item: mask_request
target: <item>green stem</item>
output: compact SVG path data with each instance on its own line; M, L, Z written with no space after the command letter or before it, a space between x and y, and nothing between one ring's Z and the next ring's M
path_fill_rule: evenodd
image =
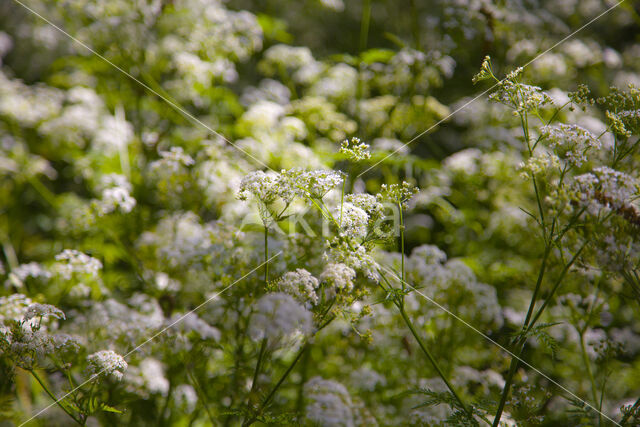
M594 399L594 403L598 403L597 392L597 387L588 356L584 340L584 330L578 331L580 335L580 344L583 362L585 366L589 379L591 385L592 397ZM601 414L600 416L600 424L601 422Z
M173 385L174 387L173 381L170 381L165 401L159 414L159 425L164 425L165 420L171 397L173 390Z
M212 426L217 424L210 410L206 401L204 393L198 381L193 375L191 370L187 365L187 374L194 386L198 399L205 410L210 421Z
M251 389L249 394L253 393L254 389L255 390L261 366L266 349L268 340L265 336L262 341L259 353L258 358L254 372L252 384Z
M530 320L537 301L537 296L541 287L545 272L546 268L546 264L551 250L551 245L547 243L545 250L542 261L533 295L532 296L528 310L523 326L523 329L526 328Z
M530 323L527 327L527 332L532 329L535 324L542 314L552 299L555 293L562 283L563 280L569 269L575 262L577 258L587 245L586 241L573 256L571 260L566 264L548 296L545 300L542 305L538 310Z
M530 322L522 326L524 330L518 341L515 344L515 348L520 347L516 358L512 358L510 365L509 371L494 420L493 426L497 427L499 423L508 395L514 375L518 368L524 349L527 334L535 325L558 289L562 282L566 274L586 245L586 241L581 248L577 251L569 262L565 266L559 277L556 281L549 295Z
M404 231L403 212L401 203L398 203L399 212L400 230L400 235L401 257L401 279L402 289L405 290L405 254Z
M271 390L270 392L260 405L258 409L253 416L242 424L243 427L247 427L251 425L256 421L261 414L264 409L275 395L277 391L284 382L296 365L304 353L310 345L309 343L306 343L299 351L295 358L284 373L282 375L276 384Z
M513 378L518 367L518 363L523 353L526 340L523 342L518 353L518 357L511 359L510 365L505 384L492 426L494 427L498 427L504 407L505 406L507 397L509 393Z
M358 75L356 99L356 117L358 125L358 131L362 133L361 127L360 104L363 94L362 63L362 54L366 48L368 41L369 26L371 10L371 0L364 0L362 10L359 45L358 66Z
M55 194L48 189L36 176L30 176L28 179L29 182L34 188L52 207L56 208Z
M54 394L52 393L39 376L34 370L27 370L35 378L42 388L56 404L58 406L70 417L77 423L82 426L85 424L79 419L67 408L63 405L60 399L56 398Z
M312 345L308 340L302 347L292 362L276 384L271 390L252 417L242 424L243 427L247 427L254 423L264 410L271 400L275 395L277 391L292 371L304 353ZM321 322L315 333L317 334L335 319L335 316L332 316L325 320L325 319L329 314L333 306L333 302L323 314L321 319L325 322Z
M466 413L470 416L472 416L472 412L468 408L462 400L446 377L444 373L439 366L437 362L416 331L413 324L406 314L404 308L398 308L402 317L410 331L416 340L419 346L430 362L435 370L445 383L447 387Z
M264 263L265 267L264 272L264 276L265 286L268 285L269 264L268 259L269 259L268 254L268 228L265 224L264 231L264 246L265 250L264 259Z

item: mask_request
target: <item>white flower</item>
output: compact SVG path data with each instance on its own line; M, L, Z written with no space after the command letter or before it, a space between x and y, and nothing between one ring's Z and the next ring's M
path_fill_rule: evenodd
M54 257L58 262L54 267L62 277L69 281L73 273L87 274L97 278L100 270L102 269L102 263L98 260L90 256L76 250L70 249L66 249L62 252Z
M164 368L161 362L153 358L146 358L140 363L139 367L146 389L151 393L158 393L165 397L169 388L169 382L165 376L164 372Z
M366 367L362 367L350 373L350 378L351 382L355 384L359 388L363 390L370 391L374 391L377 386L380 385L384 386L386 383L385 377L374 370L370 368Z
M124 119L120 113L115 116L108 116L104 118L100 127L97 131L94 138L93 143L96 148L103 150L108 153L118 152L126 148L133 138L134 137L133 126Z
M468 148L455 153L446 158L443 162L444 167L458 173L472 175L476 173L478 168L478 162L483 152L475 148Z
M97 376L104 375L112 378L118 381L122 379L125 370L127 369L128 365L122 356L110 350L103 350L92 354L87 357L89 371L92 376Z
M183 409L187 413L192 413L197 403L198 398L194 388L190 385L186 384L182 384L177 386L173 394L173 398L177 407Z
M179 165L186 166L190 166L194 164L193 158L189 155L185 153L183 147L171 147L169 151L160 151L160 155L165 161L164 165L168 165L174 170L178 170Z
M26 313L27 309L32 303L31 299L22 294L12 294L12 295L0 297L0 324L4 324L10 321L20 321Z
M51 272L44 268L39 263L33 262L29 262L31 263L21 264L10 271L8 279L5 282L5 286L13 285L21 289L24 285L24 281L30 277L34 278L49 279L51 276Z
M321 199L331 190L342 184L344 179L342 173L331 170L324 170L304 171L300 169L290 169L281 173L288 178L297 191L302 193L313 199Z
M98 214L102 216L112 212L119 208L124 214L129 212L136 206L136 200L130 194L132 188L125 175L113 174L109 174L102 177L101 189L101 200L97 201Z
M357 194L350 194L345 197L345 200L355 206L363 210L370 216L376 216L382 213L384 206L378 200L376 196L370 194L362 193Z
M169 325L173 325L172 329L180 330L184 334L188 333L192 331L198 334L203 339L211 339L217 341L219 341L221 337L220 331L203 320L194 313L189 313L185 316L184 314L176 313L167 322Z
M341 263L328 263L320 276L320 280L324 283L328 284L331 288L331 293L335 294L336 290L340 291L349 292L353 289L353 280L355 279L356 273L351 267Z
M304 384L304 393L309 402L305 408L306 418L312 422L322 426L337 426L350 427L355 426L352 400L346 388L340 383L318 377L314 377Z
M241 200L246 200L252 196L266 204L274 202L278 196L278 191L277 187L278 183L278 175L261 171L254 171L245 176L241 181L238 196Z
M549 140L550 147L558 151L569 163L579 167L587 160L586 153L589 149L594 148L599 149L601 145L600 141L591 132L577 125L561 124L545 126L541 129L541 136Z
M369 217L367 213L362 209L348 202L342 204L342 209L338 206L334 213L334 217L337 219L341 226L342 232L347 236L354 238L363 238L367 233L367 228Z
M257 301L254 310L256 311L251 318L249 333L253 340L258 341L267 338L271 344L280 340L293 337L298 334L306 335L311 334L313 330L312 315L306 308L296 301L290 295L278 292L266 294Z
M24 320L28 321L34 318L51 316L60 319L65 319L65 314L61 310L54 306L49 304L45 304L35 303L28 307L24 316Z
M595 214L603 208L619 209L623 207L636 208L630 202L631 198L636 194L638 186L638 182L631 176L619 171L606 167L595 168L592 172L581 175L575 177L573 185L575 191L581 205L587 207L590 213Z
M314 277L306 269L296 269L295 271L286 273L277 283L277 287L279 291L286 293L294 297L300 302L304 304L309 303L313 305L318 302L318 298L316 291L319 285L318 279Z

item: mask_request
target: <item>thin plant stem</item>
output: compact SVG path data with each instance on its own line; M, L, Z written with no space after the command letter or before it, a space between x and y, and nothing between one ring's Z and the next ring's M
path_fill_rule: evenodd
M307 340L291 363L275 385L251 417L242 424L243 427L248 427L256 421L273 398L280 387L288 377L307 349L311 346L311 342ZM333 306L333 302L323 314L322 318L324 321L317 329L316 334L323 329L335 319L335 316L330 316L327 320L326 318L329 314Z
M296 365L310 344L306 343L300 350L292 362L284 373L283 373L278 381L260 405L254 415L242 424L243 427L247 427L253 424L258 418L261 414L264 409L270 402L280 387L284 382Z
M591 386L592 398L594 399L594 403L598 402L597 392L597 388L595 380L591 366L586 349L584 337L584 330L579 331L580 335L580 345L582 357L583 362L588 375Z
M268 340L265 336L262 341L259 353L258 358L254 372L252 384L251 389L249 395L255 390L258 378L262 363L267 346Z
M401 253L401 277L402 289L405 290L405 253L404 244L405 246L404 239L404 229L403 212L401 203L398 203L399 213L399 218L400 224L399 224Z
M449 382L444 373L439 366L437 362L416 331L413 324L406 314L405 309L399 306L399 310L402 317L410 331L416 340L419 346L432 365L435 370L445 383L447 387L469 417L472 417L473 414L457 393L450 382Z
M42 380L39 376L34 370L31 369L27 371L33 376L43 389L56 404L58 406L70 417L79 425L84 426L84 422L83 422L78 418L66 407L62 403L49 389Z
M191 370L187 365L187 374L191 382L193 383L198 399L205 410L210 421L212 425L217 425L215 419L210 411L203 391L198 381L193 375Z
M393 301L400 313L403 320L414 337L422 351L445 384L451 393L468 416L472 418L473 414L455 390L438 364L435 358L428 349L419 335L404 309L404 304L403 299L394 299ZM386 293L393 289L393 288L386 277L382 272L378 271L380 275L387 284L388 288L386 288L380 282L379 285ZM489 424L488 420L484 420Z
M269 260L268 251L268 228L266 224L265 223L264 230L264 263L265 267L264 271L264 275L265 287L268 283L269 267L268 258Z

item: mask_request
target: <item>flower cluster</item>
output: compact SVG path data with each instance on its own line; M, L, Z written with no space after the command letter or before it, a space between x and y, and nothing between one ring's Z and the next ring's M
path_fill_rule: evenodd
M354 137L350 140L344 140L341 144L340 153L344 154L352 161L356 162L365 160L370 159L371 155L369 151L368 152L369 145L363 142L361 142L359 138Z
M285 274L276 284L278 291L286 293L292 296L301 303L313 305L318 302L318 296L316 292L319 286L319 281L314 277L306 269L297 269L294 271L285 273Z
M251 322L249 328L249 334L253 340L258 341L265 339L272 345L276 345L284 340L291 339L300 334L304 336L312 333L314 328L311 312L298 302L290 295L279 292L266 294L255 303L255 312L251 318Z
M546 126L541 129L541 136L548 140L551 148L555 150L560 156L565 158L568 163L579 168L587 159L586 154L591 149L599 149L601 145L600 141L589 131L577 125L558 124L556 125L550 125Z
M120 381L123 377L124 373L128 366L127 362L125 361L123 357L111 350L103 350L92 354L87 357L89 373L93 376L103 376L112 378L117 381Z
M351 398L346 388L340 383L330 380L326 380L320 377L314 377L304 384L304 389L305 395L309 402L305 408L306 418L310 421L319 425L353 427L355 424Z
M73 274L84 274L94 277L98 277L99 273L102 268L102 263L98 260L88 255L73 249L66 249L54 258L58 261L54 267L57 272L64 278L68 280L72 277Z

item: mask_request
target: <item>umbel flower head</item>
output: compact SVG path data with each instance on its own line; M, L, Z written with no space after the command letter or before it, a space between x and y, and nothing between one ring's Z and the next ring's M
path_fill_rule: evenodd
M350 140L344 140L341 144L340 153L346 154L349 160L356 162L364 160L370 159L371 155L369 151L369 145L363 142L362 143L358 137L354 137Z
M110 377L117 381L121 380L126 369L127 369L128 365L122 356L110 350L104 350L91 354L87 358L89 373L92 375Z
M35 303L28 307L24 316L24 320L28 321L34 318L40 318L50 316L60 319L65 319L65 315L63 311L54 306L49 304L45 304Z
M322 199L328 192L342 184L344 179L343 173L331 170L323 170L305 171L301 169L294 168L281 173L290 180L290 184L295 187L302 197L309 197L313 199Z
M307 419L313 423L318 425L331 426L341 426L348 427L355 426L352 400L346 388L340 383L330 380L326 380L320 377L314 377L304 384L304 393L309 402L305 410Z
M305 171L301 169L295 168L288 170L284 170L280 173L272 172L254 171L245 176L241 181L238 196L239 200L246 200L253 198L267 206L272 204L280 199L286 204L290 204L296 197L303 198L321 199L331 190L342 184L344 178L342 173L331 170L321 170Z
M298 334L308 335L312 333L313 328L312 313L299 303L290 295L280 292L265 294L257 302L254 308L255 312L252 317L249 329L249 334L253 340L258 341L266 338L271 345L285 339L292 338Z
M338 292L350 292L353 288L353 281L356 276L355 270L348 266L342 263L328 263L320 276L320 279L323 284L328 285L325 291L330 298Z
M418 188L403 180L402 184L392 184L388 186L383 184L378 195L379 200L386 201L396 204L400 204L403 208L407 208L407 203L414 195L418 193Z
M297 269L294 271L288 272L280 279L276 285L279 291L286 293L292 296L301 303L315 305L318 301L316 290L319 286L319 281L306 270L304 269Z

